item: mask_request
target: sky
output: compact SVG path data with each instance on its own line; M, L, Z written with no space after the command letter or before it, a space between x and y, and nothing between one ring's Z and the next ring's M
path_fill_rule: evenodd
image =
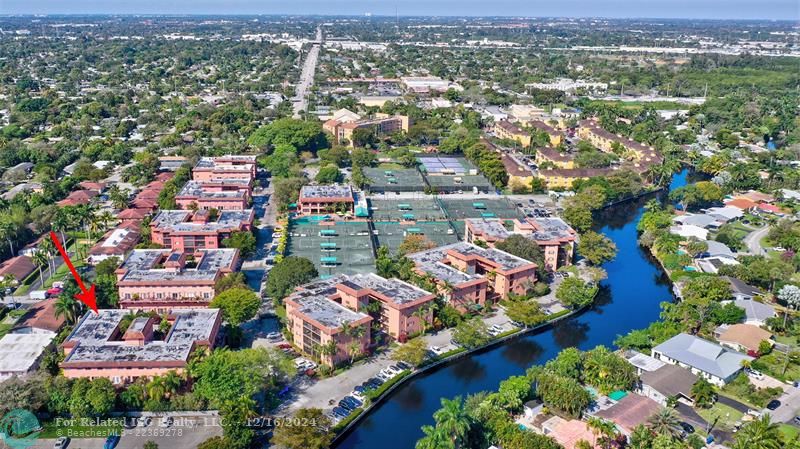
M394 16L396 11L400 16L499 16L653 18L735 19L757 19L800 20L800 0L345 0L0 0L0 14L222 14L362 15L367 13Z

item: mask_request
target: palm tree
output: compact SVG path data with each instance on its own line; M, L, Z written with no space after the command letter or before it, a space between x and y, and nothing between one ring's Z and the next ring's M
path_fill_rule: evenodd
M416 442L415 449L449 449L454 448L453 442L449 440L446 434L440 428L428 425L424 425L421 429L425 435L425 436Z
M471 426L471 419L463 407L462 398L459 396L451 400L442 397L441 401L442 407L434 413L437 428L439 428L449 437L452 442L454 447L459 447L465 440Z
M99 222L102 226L103 230L108 229L110 223L114 221L115 217L108 211L104 211L98 215L97 218Z
M169 370L163 377L163 383L166 395L167 397L176 394L181 385L181 377L173 370Z
M11 257L14 257L14 253L13 240L16 236L17 228L12 222L8 221L2 221L0 224L0 236L6 240L9 246L10 253Z
M166 388L165 381L163 377L159 376L160 377L155 377L146 385L146 389L148 397L156 402L160 402L165 397L166 393Z
M603 448L609 448L617 434L616 426L612 422L596 417L590 417L587 423L592 432L595 436L595 442L600 443Z
M782 434L777 423L772 423L769 415L765 415L760 418L747 424L740 429L736 436L734 448L737 449L741 448L746 449L781 449L783 446Z
M49 269L49 257L44 251L37 249L33 254L32 259L37 266L39 272L39 276L40 282L44 282L42 268L43 264L48 264Z
M354 339L354 340L350 342L347 346L348 352L350 356L350 364L353 364L356 357L361 354L361 345L359 341Z
M679 423L678 419L672 409L664 408L649 418L648 423L651 430L657 434L662 434L677 437L680 433L678 427Z
M49 237L45 237L38 245L37 250L43 252L47 256L48 260L48 273L51 277L55 269L55 262L54 257L57 252L53 241Z
M55 301L54 308L56 318L64 317L67 322L71 324L75 322L80 313L81 309L80 303L75 300L64 295L62 295Z
M115 209L123 209L127 207L128 203L128 194L127 190L122 190L119 186L115 184L110 187L108 191L108 196L112 204Z

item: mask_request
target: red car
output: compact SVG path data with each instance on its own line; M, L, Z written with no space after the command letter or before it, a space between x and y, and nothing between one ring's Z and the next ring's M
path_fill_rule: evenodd
M50 297L59 295L63 290L60 288L55 287L48 289L46 292L46 294L48 298Z

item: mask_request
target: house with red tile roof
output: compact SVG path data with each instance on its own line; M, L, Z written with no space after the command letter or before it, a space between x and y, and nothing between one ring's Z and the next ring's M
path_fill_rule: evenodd
M55 311L55 304L58 298L54 297L53 298L40 301L30 306L25 313L15 325L13 331L15 333L38 333L47 332L58 333L65 321L65 316L57 317Z
M725 203L726 207L734 207L739 209L743 211L748 211L756 208L758 205L757 203L748 199L742 198L738 198L729 201Z
M18 284L34 272L38 268L29 256L17 256L3 262L0 266L0 279L5 279L8 275L14 280L13 284Z
M68 206L85 205L90 204L95 197L99 195L99 192L92 190L77 190L72 192L64 199L55 203L59 206L63 207Z

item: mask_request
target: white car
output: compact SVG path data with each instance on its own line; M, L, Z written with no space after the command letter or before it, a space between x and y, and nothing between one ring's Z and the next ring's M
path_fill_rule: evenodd
M70 439L66 437L59 437L54 444L53 448L56 449L65 449L68 445L70 441Z
M764 378L764 374L756 370L751 369L747 369L747 374L751 377L758 380L763 380Z
M430 346L428 349L432 352L437 355L440 355L444 353L444 351L441 347L437 346Z

